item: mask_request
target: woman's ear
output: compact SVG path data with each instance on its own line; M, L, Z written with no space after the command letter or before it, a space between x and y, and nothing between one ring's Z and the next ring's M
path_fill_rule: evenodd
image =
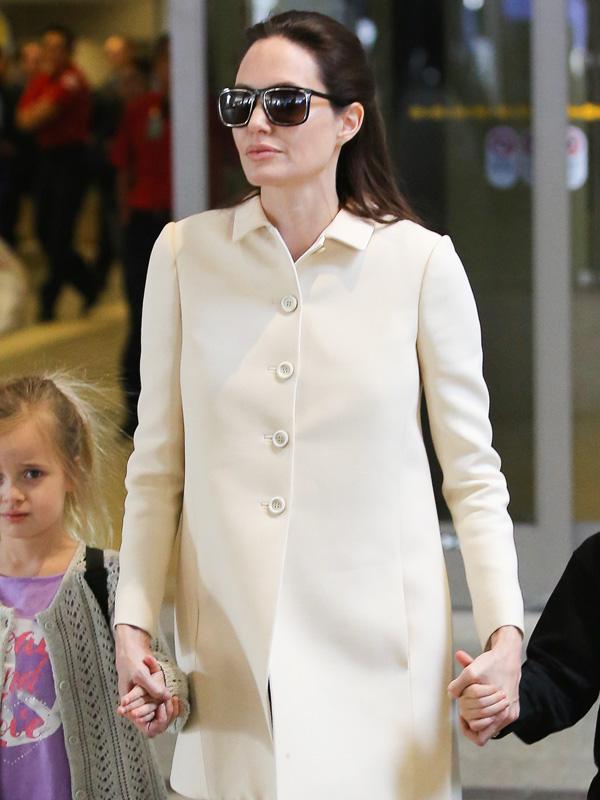
M364 108L362 104L358 102L353 102L342 110L339 115L340 123L337 138L340 145L344 144L355 136L361 128L364 117Z

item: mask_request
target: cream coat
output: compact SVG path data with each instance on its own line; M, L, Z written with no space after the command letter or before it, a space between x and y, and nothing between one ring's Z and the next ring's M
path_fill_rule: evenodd
M165 227L152 253L144 303L140 422L129 467L116 621L155 630L171 553L177 545L177 653L180 666L190 677L195 710L177 743L171 782L183 795L204 800L446 800L457 795L450 706L445 689L451 677L450 605L438 522L419 418L420 388L424 386L436 450L445 475L444 490L460 540L481 643L500 625L522 626L522 606L506 486L491 440L477 313L465 273L450 241L408 221L380 227L342 210L314 244L295 264L278 232L267 220L257 197L236 208L203 213Z

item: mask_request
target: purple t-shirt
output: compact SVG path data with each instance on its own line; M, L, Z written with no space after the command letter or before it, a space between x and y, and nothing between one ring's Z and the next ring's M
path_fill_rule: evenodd
M0 604L14 608L14 628L9 637L4 674L1 678L2 690L0 709L0 797L15 800L71 800L70 774L54 680L43 629L34 618L36 614L48 608L57 591L63 575L43 577L21 578L0 576Z

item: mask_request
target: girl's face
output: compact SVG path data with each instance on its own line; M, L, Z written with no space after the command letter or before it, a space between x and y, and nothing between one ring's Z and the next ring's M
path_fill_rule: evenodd
M41 415L28 418L12 430L0 436L0 539L40 540L44 537L64 534L64 509L66 495L72 488L48 435L44 435L43 426L50 423Z
M273 125L265 115L261 102L257 101L247 127L232 128L234 139L247 180L254 186L292 186L319 178L326 174L334 176L340 147L349 138L344 110L335 110L328 100L312 95L308 119L301 125L289 127ZM320 79L317 63L309 51L282 37L275 36L254 43L243 58L236 77L236 86L257 89L279 86L296 86L328 93Z

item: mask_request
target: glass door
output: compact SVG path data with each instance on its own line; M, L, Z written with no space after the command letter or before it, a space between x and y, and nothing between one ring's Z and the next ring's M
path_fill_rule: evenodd
M567 178L571 215L571 243L573 328L572 333L573 419L574 430L573 443L573 510L576 526L577 541L600 529L600 492L598 482L600 471L600 228L597 221L600 214L600 56L600 6L591 0L570 0L568 11L569 128L567 162Z

